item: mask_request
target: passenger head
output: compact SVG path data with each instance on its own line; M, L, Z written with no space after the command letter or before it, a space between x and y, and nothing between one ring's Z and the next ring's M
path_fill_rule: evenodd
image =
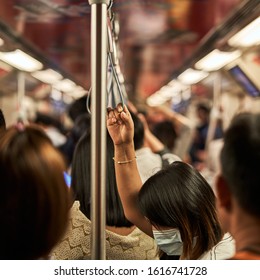
M177 228L180 232L183 243L183 251L182 258L193 259L197 259L204 253L209 250L220 241L223 235L217 216L215 205L215 196L211 188L205 180L195 168L185 163L176 161L164 169L160 171L148 179L144 184L139 194L139 201L141 210L155 228L159 229L168 228ZM194 245L194 240L196 240L196 245Z
M200 103L198 105L197 103L196 109L197 115L202 124L207 123L209 121L210 109L206 104Z
M260 114L243 113L234 117L229 127L226 131L224 137L224 145L222 150L220 159L221 161L221 175L222 179L218 179L218 183L222 183L222 192L219 193L223 195L223 183L225 184L226 188L224 200L222 200L227 211L230 207L231 198L227 199L228 195L234 198L239 206L247 213L256 217L260 217L260 205L259 201L260 193ZM221 192L221 186L217 185L217 189Z
M156 137L170 150L174 150L173 149L175 145L175 142L177 138L177 134L174 126L172 121L166 120L155 124L153 128L153 132Z
M0 178L1 182L0 193L0 215L1 225L0 238L2 242L0 254L0 259L34 259L45 258L62 236L65 231L67 223L69 207L69 193L63 177L64 165L63 158L53 146L49 139L43 131L35 127L29 127L19 128L13 127L6 130L0 137Z
M75 194L75 199L80 201L80 209L90 220L91 200L91 138L90 133L85 133L79 141L76 147L73 158L72 165L72 178L71 187ZM114 154L114 148L112 140L107 132L107 166L106 189L106 225L110 226L125 227L129 227L133 225L125 218L123 209L119 195L117 189L116 181L113 158Z

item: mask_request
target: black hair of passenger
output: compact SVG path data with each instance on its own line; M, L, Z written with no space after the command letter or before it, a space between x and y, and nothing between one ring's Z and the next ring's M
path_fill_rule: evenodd
M71 174L72 178L71 187L75 194L75 199L80 201L80 209L89 220L91 217L91 138L90 133L85 133L80 139L76 147L73 158L72 165L72 172ZM123 227L131 227L133 224L129 222L126 218L124 214L123 207L119 195L117 188L116 181L113 158L114 154L114 146L109 134L107 132L107 157L106 192L106 225L110 226Z
M147 180L144 184L139 193L139 202L140 208L144 216L148 218L152 225L159 229L163 227L178 228L181 234L183 245L183 254L184 258L193 259L197 259L205 252L209 250L221 240L223 235L217 216L215 205L215 196L213 190L197 170L191 166L183 162L176 161L158 172ZM193 238L197 237L196 245L194 246Z
M211 113L210 112L210 109L206 104L202 103L198 103L196 107L197 110L200 110L207 114Z
M144 143L144 127L142 122L136 114L129 110L130 113L133 120L134 126L134 144L135 150L142 148Z
M153 134L170 150L172 150L174 148L176 139L177 139L177 133L175 128L173 122L169 120L165 120L157 123L153 126Z
M91 116L89 113L85 113L78 116L74 123L74 124L69 134L68 134L66 142L60 146L59 145L59 149L65 157L68 166L70 166L72 161L73 157L74 150L77 143L82 135L90 131L91 123Z
M6 128L6 123L4 115L1 109L0 110L0 130L5 130Z
M233 118L229 128L226 131L224 135L224 145L221 152L221 166L223 175L228 184L229 189L235 197L242 208L249 213L259 217L260 215L260 203L259 199L260 195L260 114L242 113Z

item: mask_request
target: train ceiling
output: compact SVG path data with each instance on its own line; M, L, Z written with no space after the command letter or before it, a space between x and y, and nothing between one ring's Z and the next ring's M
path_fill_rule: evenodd
M120 49L120 65L124 75L127 92L131 96L145 98L160 88L192 55L201 43L202 38L213 28L218 25L244 1L238 0L120 0L114 0L112 9L119 21L120 29L118 42ZM8 0L0 2L0 36L7 40L6 44L1 47L3 51L12 50L22 45L38 54L42 59L47 61L54 68L60 69L75 81L86 89L90 88L90 23L91 9L87 0Z

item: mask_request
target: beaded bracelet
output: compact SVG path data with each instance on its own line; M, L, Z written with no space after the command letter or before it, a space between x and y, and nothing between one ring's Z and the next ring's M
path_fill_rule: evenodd
M114 157L113 158L114 161L118 164L126 164L131 162L135 160L136 159L136 155L134 158L135 159L132 159L124 161L116 161Z

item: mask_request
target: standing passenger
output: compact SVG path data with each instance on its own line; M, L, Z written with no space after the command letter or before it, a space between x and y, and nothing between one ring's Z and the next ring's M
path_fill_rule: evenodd
M252 259L260 259L260 114L243 113L235 117L231 123L224 136L224 145L220 155L221 163L221 174L217 177L216 186L218 201L217 205L222 223L226 229L232 234L236 242L236 252L232 259L243 259L247 260Z
M118 105L116 109L108 109L107 126L114 143L114 152L116 176L118 189L124 209L125 214L128 219L148 235L154 237L160 249L169 255L180 255L182 259L224 259L233 255L234 245L232 239L229 234L224 234L219 223L215 207L215 197L211 188L200 174L191 166L182 162L176 161L161 171L149 178L143 185L139 175L137 166L133 140L134 128L132 118L126 106Z
M58 245L53 251L52 255L54 259L90 259L91 255L91 227L92 223L90 219L91 203L91 138L90 133L85 133L76 146L72 164L72 182L71 187L75 195L75 201L71 210L71 214L69 222L69 227L67 233ZM117 189L113 158L114 152L113 143L109 135L107 135L107 156L106 199L106 259L123 260L135 260L158 259L157 252L157 247L153 239L146 235L128 220L125 216L120 198Z

